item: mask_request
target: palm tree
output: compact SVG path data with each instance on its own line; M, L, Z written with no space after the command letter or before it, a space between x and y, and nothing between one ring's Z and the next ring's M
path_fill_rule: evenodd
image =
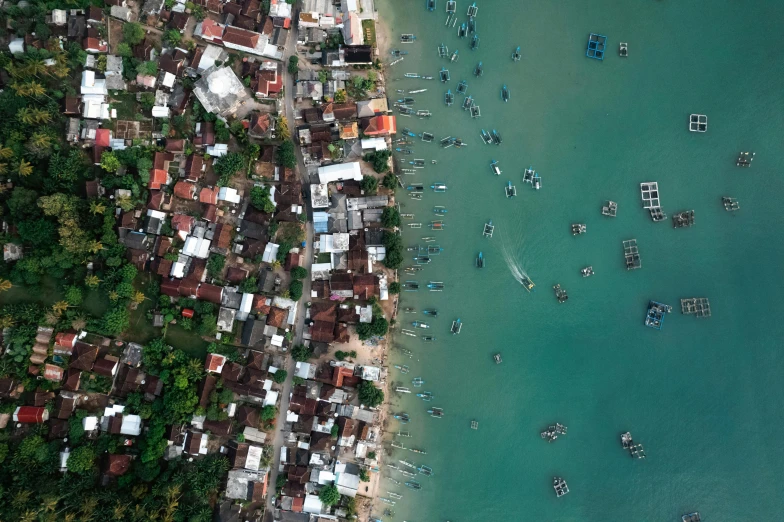
M11 282L9 280L0 278L0 292L6 291L11 289L13 286Z
M51 145L52 141L52 137L49 135L42 132L35 132L31 137L30 142L32 146L43 149L47 148Z
M86 277L85 281L85 285L90 288L96 288L99 284L102 281L95 275L91 275Z
M35 119L32 108L27 107L23 107L17 111L16 118L22 123L29 125L35 124Z
M108 295L109 299L114 302L115 300L116 302L119 298L119 294L115 291L111 291Z
M97 253L103 249L103 248L102 244L98 241L94 240L89 243L88 250L93 253Z
M275 260L271 262L271 266L273 269L277 269L281 267L282 266L281 262L276 259L277 260Z
M19 522L35 522L37 518L37 511L30 510L26 510L19 519Z
M55 303L54 303L52 307L53 310L55 314L60 315L64 312L69 308L69 305L67 301L59 301Z
M12 316L8 315L0 317L0 329L2 329L9 328L13 326L15 322Z
M31 164L22 159L17 167L17 171L20 175L25 177L29 175L33 172L33 168Z
M45 71L47 66L45 64L42 60L30 60L25 66L24 70L30 75L37 76L41 73Z
M71 328L72 328L77 331L82 330L86 327L87 322L84 316L79 315L72 320L71 324Z
M59 322L60 316L61 315L59 315L53 311L49 311L45 313L44 320L46 324L50 326L54 326Z
M39 83L33 81L26 84L25 88L26 96L28 96L36 98L41 96L45 96L49 98L46 94L45 88Z
M0 146L0 158L5 159L10 159L14 154L13 150L11 148L3 146Z
M47 111L43 109L35 108L32 110L36 123L50 123L52 120L52 115Z
M146 298L143 292L139 291L136 291L133 296L131 301L137 305L141 304Z
M103 203L98 200L92 200L90 203L90 210L92 214L102 214L106 211L106 207Z

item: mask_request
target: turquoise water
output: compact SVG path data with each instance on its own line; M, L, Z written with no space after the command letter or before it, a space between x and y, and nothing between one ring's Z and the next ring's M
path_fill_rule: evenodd
M460 108L461 95L449 109L442 104L446 87L436 81L407 80L391 81L389 98L396 99L395 89L428 88L414 107L433 111L431 120L399 117L397 127L461 137L471 145L460 150L415 142L416 157L439 160L405 181L448 183L448 194L426 192L422 202L397 194L416 222L429 223L434 205L447 205L447 231L403 230L406 245L422 244L421 236L435 235L445 252L412 280L446 282L444 293L404 293L402 306L439 308L440 317L430 321L436 344L398 336L399 344L415 355L396 359L413 367L408 376L392 373L401 386L420 375L436 400L425 404L412 397L395 397L393 410L409 412L413 437L403 443L428 449L426 457L394 449L392 461L404 458L434 467L435 477L421 479L421 492L384 483L381 489L402 492L394 520L463 522L504 520L667 521L698 509L706 521L781 520L784 502L778 488L784 455L778 436L784 428L781 348L784 337L781 262L784 252L780 195L783 191L781 125L783 72L781 63L783 3L639 1L478 2L479 51L445 27L444 0L435 13L427 13L422 2L379 3L394 39L403 31L417 34L415 45L393 45L411 52L387 76L401 79L406 71L436 76L442 65L450 70L452 92L464 78L483 113L476 121ZM695 209L697 222L693 228L673 229L670 219L655 224L641 207L639 183L658 180L665 213ZM648 299L674 305L660 332L642 326ZM680 314L679 299L708 296L714 314L706 320ZM502 256L505 247L538 285L530 295L516 282ZM584 57L589 32L608 35L608 51L603 63ZM643 265L641 270L625 271L621 241L637 238ZM645 446L648 459L635 461L620 447L619 434L628 430ZM568 425L569 434L548 445L538 433L554 421ZM708 133L698 134L686 130L689 113L708 114ZM543 176L539 192L522 182L522 171L530 164ZM505 142L499 147L482 144L479 129L499 129ZM735 159L742 149L758 153L751 169L736 168ZM440 42L461 52L457 64L437 59ZM572 492L558 500L551 486L553 476L563 476ZM600 208L608 198L619 203L618 218L601 217ZM720 197L738 197L741 211L725 213ZM569 301L559 305L551 289L558 282L569 292ZM497 227L493 239L482 238L483 223L491 218ZM424 411L431 405L445 408L445 419L431 419ZM458 316L465 324L460 336L449 335L449 324ZM507 200L502 189L509 179L517 186L518 197ZM587 223L587 235L572 237L570 223ZM487 269L476 270L473 259L481 249L487 258ZM505 105L499 95L502 84L508 84L512 99ZM584 280L578 271L591 264L597 275ZM629 58L617 57L620 41L629 43ZM485 63L483 78L471 74L478 59ZM490 173L490 159L499 159L502 176ZM520 44L523 60L513 64L510 53ZM399 316L400 323L426 319L421 314ZM459 22L465 21L466 1L458 1ZM495 352L502 352L503 365L492 361ZM477 432L468 428L472 418L480 422Z

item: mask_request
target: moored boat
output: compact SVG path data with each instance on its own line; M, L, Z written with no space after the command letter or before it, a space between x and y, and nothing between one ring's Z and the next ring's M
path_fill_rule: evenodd
M444 287L444 286L443 282L431 282L426 286L432 291L442 291Z
M465 95L467 91L467 83L465 80L461 80L458 85L457 89L457 93Z
M453 62L457 61L459 57L459 52L460 51L456 50L452 53L450 61Z
M423 309L423 314L428 315L433 317L437 317L438 316L438 312L437 309L425 309L424 311Z
M412 43L416 40L416 36L412 34L408 33L401 35L400 40L401 43Z
M461 38L467 37L468 31L467 23L463 22L458 29L458 36Z
M516 196L517 195L516 191L516 187L514 185L513 186L511 181L508 181L507 185L505 188L505 193L507 198L511 198Z
M446 207L442 206L436 206L433 208L433 212L436 214L445 214L448 212L447 211Z
M431 189L432 189L437 193L441 193L446 192L447 188L446 184L445 184L441 182L436 182L435 184L431 185Z
M418 467L418 469L419 473L426 476L432 476L433 474L433 469L428 466L422 465Z
M448 56L448 48L445 44L441 43L438 48L438 53L440 58L443 58Z
M445 104L446 106L450 106L453 104L454 100L454 94L450 92L452 90L448 90L445 94Z
M435 11L436 7L436 0L426 0L426 7L428 11Z
M473 105L473 97L470 95L465 98L462 106L463 110L469 110Z
M412 380L412 385L416 387L421 387L424 383L425 382L421 377L417 377Z
M510 97L509 91L506 84L504 84L502 88L502 93L501 91L502 98L504 102L508 102Z
M425 342L433 342L437 339L435 337L431 336L422 336L421 339Z
M408 487L412 489L418 490L421 489L421 485L418 482L414 481L408 481L404 484Z
M477 65L474 70L474 75L478 77L482 76L483 74L483 64L481 60Z
M429 324L422 322L418 321L414 321L411 325L417 328L427 329L430 328Z
M455 335L460 333L462 328L462 322L460 318L457 318L452 324L451 328L451 332L454 336Z
M475 50L479 48L479 46L480 40L478 35L474 34L472 38L471 45L471 50Z
M420 77L421 76L417 73L406 73L403 75L407 78L411 78L415 79Z
M442 67L439 74L441 82L444 83L448 82L450 79L450 74L448 70Z
M449 14L455 14L456 10L456 0L448 0L446 4L446 12Z
M500 175L502 172L498 166L498 161L494 159L491 162L491 169L494 175ZM492 139L488 134L488 138Z
M467 15L470 17L475 17L478 11L478 7L476 6L476 2L473 2L468 8Z
M492 138L490 135L485 129L481 129L481 137L485 144L491 144L492 142Z
M417 393L416 397L423 399L424 401L428 401L432 400L433 395L432 392L426 391L421 393Z
M468 34L472 34L476 32L476 22L475 17L471 16L468 21Z
M397 49L392 49L391 52L392 56L396 56L397 57L401 56L408 55L408 51L404 51Z
M427 409L427 413L431 415L431 417L438 418L442 418L444 414L444 412L442 408L434 408Z
M485 260L483 254L484 253L480 251L476 259L476 266L479 268L484 268L485 264Z
M398 364L394 365L395 368L401 371L401 373L405 374L409 372L409 367L406 365L396 365Z
M493 141L496 145L500 145L502 142L502 138L500 134L497 130L493 129L491 135Z
M521 58L520 46L517 46L512 55L513 61L518 62Z
M406 413L397 413L399 414L394 414L394 418L402 422L403 423L408 423L410 419L409 415Z

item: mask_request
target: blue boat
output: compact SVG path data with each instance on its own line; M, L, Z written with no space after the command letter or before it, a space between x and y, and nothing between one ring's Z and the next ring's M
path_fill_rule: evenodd
M476 264L477 268L484 268L485 264L485 259L484 261L483 253L480 251L476 259Z
M467 82L463 79L458 85L457 89L457 93L465 95L467 91Z
M518 46L513 53L512 57L514 62L520 61L521 57L520 48L520 46Z
M406 413L398 413L400 414L395 414L393 417L398 420L405 424L409 422L410 418L408 414Z
M432 291L442 291L445 285L441 282L431 282L426 286Z
M401 56L408 55L408 51L404 51L397 49L393 49L390 51L392 56L398 57Z
M453 104L454 100L454 95L455 94L451 93L451 89L445 93L445 104L446 106L450 106Z
M436 0L426 0L426 7L428 11L435 11L436 7Z
M505 193L507 198L511 198L516 196L517 195L516 191L516 187L514 185L513 186L511 181L508 181L507 185L505 188Z
M458 318L452 323L451 330L452 334L455 335L460 333L462 328L462 323L460 318Z
M446 184L441 182L436 182L435 184L431 185L431 189L432 189L437 193L441 193L446 192L447 188Z
M471 50L475 50L479 48L479 44L480 40L477 34L474 34L471 44Z
M436 206L433 208L433 212L436 214L445 214L447 213L447 209L445 207L441 206Z
M510 96L509 91L505 83L502 88L502 93L501 91L502 98L504 102L508 102Z
M462 38L466 37L468 33L468 29L467 25L464 21L458 29L458 35L461 39Z
M478 11L478 7L476 6L476 2L473 2L471 6L470 5L467 12L467 16L471 17L475 17Z
M490 135L485 129L481 129L481 137L485 144L490 144L492 143L492 139Z
M483 63L480 61L475 68L474 73L475 76L479 77L483 75Z
M433 317L437 317L438 315L438 311L435 309L425 309L427 310L423 310L423 314L428 315Z
M469 34L472 34L476 32L476 22L474 17L469 17L468 26L468 30Z
M456 0L448 0L446 6L446 12L449 14L455 14L456 8Z
M500 134L497 130L493 129L491 133L491 138L492 136L493 141L496 145L500 145L502 142L502 138Z

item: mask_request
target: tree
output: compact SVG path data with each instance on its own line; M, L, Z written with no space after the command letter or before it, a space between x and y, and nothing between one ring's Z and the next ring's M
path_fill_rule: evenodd
M155 103L155 97L154 93L146 92L142 92L140 98L141 107L147 110L151 110Z
M289 292L291 300L298 301L302 297L303 285L302 281L295 280L290 283L289 288Z
M292 348L291 353L292 358L296 361L301 362L306 361L311 358L313 354L313 350L309 346L301 345L297 345Z
M337 91L336 90L334 97L334 102L337 103L345 103L347 99L347 95L345 89L341 89Z
M383 150L368 153L363 156L363 160L367 161L372 163L374 171L378 173L383 173L389 171L389 165L388 161L391 155L391 150ZM394 188L394 183L393 186L387 188Z
M156 76L158 71L158 63L154 61L147 61L139 64L137 68L137 73L141 75L152 76Z
M378 186L378 180L374 177L365 175L360 184L363 191L368 195L373 195L376 193Z
M172 29L165 31L162 37L162 40L167 43L173 47L178 45L182 39L182 34L176 29Z
M386 250L386 256L384 260L384 264L387 268L398 269L402 265L403 259L403 247L401 238L397 235L385 230L382 240Z
M288 66L288 72L293 75L297 73L298 71L298 63L299 59L296 55L292 55L289 59Z
M231 177L245 166L245 160L241 154L237 152L231 152L221 157L214 165L214 171L219 177L218 186L225 186L229 184Z
M361 468L359 472L359 476L361 481L364 482L368 482L370 481L370 477L366 469L365 468Z
M306 268L300 266L296 266L291 270L290 274L292 279L297 280L301 280L307 277L308 273Z
M333 439L337 439L338 438L339 430L339 425L334 423L331 429L331 436Z
M328 80L328 75L327 71L323 70L320 70L318 74L318 79L320 83L326 83Z
M394 207L385 207L382 213L381 219L382 225L386 228L392 228L399 227L401 222L400 215L399 211Z
M287 375L287 371L285 370L278 369L273 375L273 381L279 384L282 384L286 379Z
M382 185L386 188L392 190L396 189L397 183L397 177L392 172L388 172L384 177L382 181Z
M297 160L294 148L293 142L286 140L278 147L277 152L277 160L287 168L293 168L297 165Z
M125 330L129 326L130 320L129 313L126 307L122 305L115 306L105 313L102 319L102 329L104 334L112 336L116 336Z
M80 474L90 471L93 467L96 455L92 447L93 446L85 445L77 448L71 452L67 462L67 467L69 472Z
M279 115L276 121L276 133L278 138L282 140L289 140L291 136L286 116Z
M258 187L260 186L255 186L251 189L250 196L251 204L257 209L269 214L273 213L276 207L270 198L270 190L268 186Z
M330 484L322 488L322 489L319 493L319 498L324 505L328 506L332 506L339 502L340 498L340 494L337 488L334 484Z
M145 35L145 31L141 24L135 22L131 23L125 23L123 26L123 38L124 42L131 46L135 45L139 43L144 39Z
M221 273L224 267L225 263L225 256L218 254L212 253L207 262L206 268L208 273L210 277L217 278Z
M71 285L66 288L65 299L69 305L74 306L78 306L82 303L83 299L83 294L81 288Z
M295 386L301 385L305 383L305 379L302 378L297 376L293 376L292 379L292 384Z
M124 58L130 58L133 53L131 46L126 42L122 42L117 45L116 51L115 49L116 54Z
M384 394L382 390L378 388L370 381L362 381L358 387L358 391L360 402L371 408L373 408L383 403L384 399Z
M22 159L17 167L17 171L19 175L24 177L29 176L33 172L33 168L31 164L23 159Z
M262 421L266 422L270 422L274 420L277 414L277 410L275 406L271 405L263 407L261 411L260 417Z
M119 169L120 165L119 160L114 152L104 151L101 156L101 168L109 172L115 172Z
M401 284L398 282L392 282L389 286L388 291L389 289L389 293L395 295L395 294L399 294L401 290Z
M11 289L13 285L12 284L9 280L0 278L0 292L2 292L7 291Z

